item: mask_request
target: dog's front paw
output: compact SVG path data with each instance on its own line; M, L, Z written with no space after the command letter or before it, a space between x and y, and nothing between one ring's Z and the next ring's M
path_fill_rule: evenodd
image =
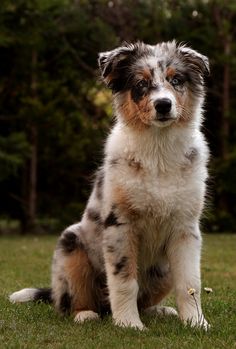
M134 328L138 330L144 330L145 328L145 327L139 318L130 316L125 317L121 316L123 317L114 317L115 326L116 325L122 327L130 327Z
M200 316L194 317L189 317L189 318L184 320L185 325L186 324L188 324L192 327L201 328L199 329L204 329L206 331L210 329L210 325L204 317L202 313Z

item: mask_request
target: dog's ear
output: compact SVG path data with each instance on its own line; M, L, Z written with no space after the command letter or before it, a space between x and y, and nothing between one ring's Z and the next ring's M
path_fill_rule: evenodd
M180 46L179 49L180 54L183 55L184 58L187 64L189 64L191 68L195 69L199 72L201 76L207 76L210 74L210 70L208 57L207 57L192 49L185 46Z
M98 61L101 77L107 86L113 90L120 90L122 87L122 82L121 78L125 79L125 69L129 67L130 59L134 54L136 50L136 46L131 44L126 46L122 46L111 51L104 52L99 54Z

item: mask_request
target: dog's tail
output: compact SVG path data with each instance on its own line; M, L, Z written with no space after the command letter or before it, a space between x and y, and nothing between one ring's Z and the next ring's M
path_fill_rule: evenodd
M13 293L9 296L9 300L13 303L19 303L31 301L41 301L47 303L52 303L52 289L50 288L25 288L21 290Z

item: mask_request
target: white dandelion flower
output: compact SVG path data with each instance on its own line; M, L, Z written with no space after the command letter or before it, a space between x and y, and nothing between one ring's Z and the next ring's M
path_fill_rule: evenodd
M213 291L213 289L208 287L204 287L204 291L209 294L210 293L214 292Z
M193 288L189 288L188 290L188 294L192 296L196 293L196 290Z

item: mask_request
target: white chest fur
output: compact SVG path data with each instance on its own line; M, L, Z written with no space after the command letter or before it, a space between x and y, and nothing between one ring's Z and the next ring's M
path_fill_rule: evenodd
M106 143L105 178L105 201L109 202L109 208L112 203L110 202L111 193L114 188L122 188L133 210L139 213L138 221L134 222L135 230L141 237L142 242L141 264L145 268L156 262L161 258L160 251L169 235L179 228L190 225L198 221L204 204L205 186L207 175L207 169L208 149L203 136L198 128L176 126L166 129L150 129L139 132L133 132L122 124L117 123Z
M198 129L189 128L185 129L176 127L168 130L146 130L139 134L126 130L124 126L117 124L107 142L106 155L106 166L110 184L121 186L127 191L130 199L135 207L143 212L157 214L161 218L168 215L172 212L184 211L184 207L188 211L192 208L197 206L197 202L201 207L204 198L205 182L207 175L206 163L208 156L208 152L206 144L202 135ZM113 169L111 165L112 161L117 165Z

